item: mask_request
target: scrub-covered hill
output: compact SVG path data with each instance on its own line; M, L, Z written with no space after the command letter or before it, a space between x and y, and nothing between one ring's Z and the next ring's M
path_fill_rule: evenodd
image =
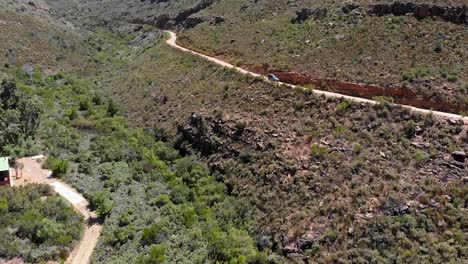
M2 69L5 75L12 76L25 94L36 96L44 108L35 141L50 158L45 164L61 167L59 176L84 194L103 221L103 233L91 261L97 263L305 263L463 263L467 261L467 160L468 141L467 126L462 121L417 114L389 103L389 98L378 97L379 104L371 105L318 96L306 89L291 89L219 67L193 55L173 49L165 44L165 35L154 27L140 23L178 29L183 44L265 72L278 68L352 81L360 70L365 82L378 84L383 76L371 74L378 69L391 68L395 71L409 71L420 64L417 56L413 67L406 56L432 44L433 38L453 37L453 45L442 44L439 59L427 64L428 76L414 70L406 78L408 87L443 82L442 74L432 76L432 70L447 68L458 72L446 86L450 88L463 83L464 30L465 25L440 16L420 18L414 16L368 15L366 6L388 1L354 1L361 6L345 12L341 1L114 1L76 1L48 0L51 15L75 20L75 28L88 30L77 51L88 61L84 68L51 75L39 68L32 77L17 66ZM354 50L361 40L367 64L353 63ZM415 42L414 50L404 42L387 42L405 33ZM419 27L427 38L412 38L406 27L417 32ZM464 94L455 89L447 90L458 101ZM446 1L430 1L431 6L450 3ZM391 45L400 45L401 52L394 51ZM433 53L427 52L422 58L433 58ZM348 36L354 30L361 38ZM450 1L455 6L462 1Z
M153 25L161 28L180 29L180 44L227 60L262 73L284 71L297 73L308 78L310 84L322 89L338 91L333 85L324 85L319 81L327 78L345 82L372 84L392 91L380 95L392 95L397 88L409 89L404 94L413 96L407 100L396 97L397 101L422 107L457 113L468 111L468 87L467 62L468 6L465 0L439 1L418 0L398 2L394 1L361 0L351 1L328 1L306 0L299 1L239 0L138 1L81 1L80 12L71 12L79 16L95 16ZM359 96L360 92L339 90ZM65 7L64 1L49 1L53 3L62 3L60 7ZM287 76L286 81L298 81Z
M1 67L5 69L12 67L22 68L28 74L32 75L36 69L48 73L56 73L62 70L80 69L87 63L86 52L80 44L84 39L83 33L73 25L60 17L53 15L47 4L41 0L33 0L31 1L2 1L0 4L0 33L1 37L0 48Z

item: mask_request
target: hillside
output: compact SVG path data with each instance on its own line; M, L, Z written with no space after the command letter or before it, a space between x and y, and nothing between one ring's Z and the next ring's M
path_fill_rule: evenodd
M215 67L201 60L159 44L133 60L130 64L103 83L103 89L123 105L135 122L176 135L175 145L184 153L201 153L219 178L227 184L230 195L249 198L253 206L252 212L256 223L254 234L266 247L295 259L321 259L325 262L362 256L368 260L400 259L398 238L387 237L393 249L379 247L375 235L381 232L407 233L402 221L413 221L415 231L434 234L426 223L445 225L449 219L435 219L449 215L441 211L432 216L428 216L431 201L437 203L438 197L451 197L456 193L466 198L463 176L468 172L466 166L453 162L450 153L456 149L467 149L466 126L456 121L442 120L412 114L400 108L383 104L375 107L316 97L310 94L273 86L252 78L245 78L233 72ZM423 239L411 235L406 237L412 249L405 260L422 258ZM459 228L457 223L466 217L466 212L461 208L453 223ZM371 250L365 253L356 247ZM435 257L433 261L444 261Z
M1 67L7 68L11 66L25 69L30 74L37 70L51 74L58 73L61 69L66 71L80 69L87 63L86 52L81 45L84 38L79 29L69 22L61 18L52 15L48 6L43 0L33 0L28 4L23 1L2 1L0 4L0 33L2 37L0 44L1 55L3 59Z
M364 7L352 7L339 1L268 1L264 0L174 1L84 1L46 0L41 8L15 1L8 7L2 6L0 19L11 27L0 38L0 45L17 50L18 61L0 69L0 77L14 78L22 98L34 98L35 106L40 107L32 136L19 134L8 138L8 147L0 146L2 154L24 155L39 151L49 156L45 164L84 195L103 223L104 229L91 259L92 263L462 263L468 262L468 195L467 175L468 125L461 120L416 113L391 103L402 98L372 97L380 103L373 105L317 95L312 92L320 83L301 83L306 89L294 89L217 66L199 57L168 46L162 28L177 30L183 45L263 73L275 72L282 78L293 72L321 79L331 78L338 82L361 82L382 86L405 86L413 89L423 100L427 95L437 104L466 107L466 25L443 17L425 17L363 14ZM1 112L1 125L23 123L7 108ZM463 6L463 0L435 1L414 0L418 4ZM302 8L327 10L325 16L304 10L311 18L295 22ZM59 34L67 45L44 48L45 43ZM352 3L363 6L394 2L363 0ZM437 53L432 47L440 41L442 49ZM28 74L29 64L34 65L32 74ZM26 21L36 21L27 28Z
M466 54L467 38L467 2L462 0L444 1L431 1L423 0L398 2L362 0L356 1L323 1L309 0L284 2L263 0L253 1L240 0L232 1L221 0L203 1L109 1L102 2L88 1L81 3L79 16L108 18L153 25L159 28L179 29L181 34L180 43L196 50L219 57L235 64L252 69L260 73L283 73L281 78L288 82L313 85L317 88L370 98L377 94L392 97L398 102L425 108L458 113L468 111L468 77L465 70L468 59ZM327 78L343 82L360 83L378 86L370 92L341 88L336 84L323 84ZM307 78L299 81L297 75ZM407 96L402 98L400 90Z

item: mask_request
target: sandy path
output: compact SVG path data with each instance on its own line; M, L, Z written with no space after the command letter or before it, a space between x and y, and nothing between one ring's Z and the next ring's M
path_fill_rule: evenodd
M37 157L19 159L18 161L24 165L22 177L13 180L13 185L18 186L30 183L40 183L49 185L59 194L71 203L77 211L83 215L86 221L86 228L82 239L78 245L74 249L66 261L69 264L87 264L96 245L102 229L102 227L96 219L95 213L89 210L87 200L73 188L64 183L50 177L52 172L42 169Z
M178 45L176 42L177 36L174 32L170 31L166 31L171 37L165 42L169 45L181 51L188 52L206 59L219 65L224 67L233 69L240 73L246 75L250 75L255 77L259 77L263 79L267 82L284 85L294 89L298 88L303 89L302 87L285 83L279 82L272 82L266 77L235 66L233 65L218 59L186 48ZM437 111L433 111L405 105L400 105L411 110L412 111L424 114L432 114L435 116L452 119L457 119L463 120L468 125L468 117L466 117L456 114ZM356 97L330 92L313 89L313 93L326 96L332 98L344 98L352 101L357 102L372 104L378 104L379 102L372 100Z

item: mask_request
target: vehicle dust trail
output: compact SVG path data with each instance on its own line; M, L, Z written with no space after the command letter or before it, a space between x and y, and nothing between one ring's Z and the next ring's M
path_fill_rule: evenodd
M86 223L86 228L82 239L79 243L73 250L65 263L70 264L87 264L96 245L102 229L102 225L97 221L96 214L88 209L88 203L86 199L73 188L64 183L52 178L51 177L51 171L42 169L41 164L37 161L44 156L38 156L36 157L24 158L17 160L24 165L21 176L17 179L13 179L13 185L18 186L24 185L30 183L35 183L48 184L59 194L72 204L75 209L84 216Z
M271 83L279 84L295 89L306 89L299 86L281 82L272 82L266 77L244 69L240 68L228 63L213 57L188 49L184 47L180 46L176 43L177 37L175 32L165 30L171 37L165 42L170 46L182 51L191 53L207 60L215 63L221 66L228 68L233 69L242 74L261 78L265 81ZM406 105L400 105L414 112L425 114L431 114L435 116L451 119L463 120L465 124L468 124L468 118L457 114L428 110ZM361 103L374 104L378 104L379 102L373 100L357 97L345 95L337 93L324 91L313 89L312 92L318 95L323 95L330 98L343 98L352 101Z

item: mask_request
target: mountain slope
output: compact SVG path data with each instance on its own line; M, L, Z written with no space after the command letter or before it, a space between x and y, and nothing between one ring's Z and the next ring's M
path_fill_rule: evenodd
M392 97L399 102L426 108L457 113L468 111L468 76L466 72L467 53L468 7L464 0L439 1L417 0L408 2L363 0L345 2L308 0L296 1L238 0L128 1L106 0L108 1L79 1L79 9L66 12L81 16L124 20L128 22L149 24L162 28L180 29L180 42L187 47L225 59L234 64L242 65L260 73L283 72L302 75L308 79L304 84L310 84L322 89L371 98L375 93ZM343 90L335 85L322 85L324 79L332 79L343 82L372 84L379 87L366 95L366 91ZM396 91L398 87L413 96L403 101ZM297 82L297 77L285 75L284 81ZM68 6L65 1L48 1L59 4L65 10Z
M0 3L0 30L1 40L0 45L1 55L3 58L1 67L24 67L31 75L34 70L44 71L50 73L56 73L62 70L80 69L87 63L87 59L83 55L87 53L80 44L84 39L83 33L73 25L65 20L53 15L50 10L48 5L42 0L34 0L27 3L20 1L12 1Z
M374 56L386 47L382 42L400 34L396 26L420 27L429 31L429 39L435 34L431 25L447 25L448 37L463 35L462 25L431 18L363 16L356 27L341 27L349 22L336 1L217 1L197 11L192 8L202 2L172 1L50 1L53 14L76 18L77 28L84 24L89 32L81 47L91 51L86 69L55 75L17 76L21 87L41 98L48 110L39 136L46 150L54 158L70 164L71 169L64 179L88 196L105 221L102 238L92 259L95 263L149 262L188 263L388 263L427 262L432 263L467 262L467 167L464 153L468 148L467 125L458 120L440 119L430 115L420 115L388 103L388 98L379 97L380 104L370 105L317 96L308 90L294 90L221 68L198 57L166 46L164 34L152 27L134 23L155 24L155 18L168 15L165 26L176 26L185 37L184 44L228 59L267 72L276 67L316 69L295 54L295 40L313 34L328 38L323 42L330 51L313 64L324 63L323 78L332 66L346 67L350 62L333 53L345 54L347 46L335 39L336 32L368 29L383 30L376 40ZM304 7L328 9L331 15L316 20L312 17L299 24L291 22ZM188 16L178 25L176 17L190 9ZM362 71L383 65L370 63ZM363 6L377 1L355 1ZM373 47L369 39L363 39L364 44ZM396 54L390 49L385 56ZM222 51L233 48L233 54ZM419 84L418 76L411 85Z

